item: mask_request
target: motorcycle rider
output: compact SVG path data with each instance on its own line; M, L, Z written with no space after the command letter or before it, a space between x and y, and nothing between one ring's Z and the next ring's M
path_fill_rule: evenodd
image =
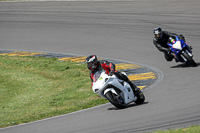
M169 37L173 37L178 36L179 38L184 40L185 42L185 37L182 35L177 35L176 33L172 33L167 31L163 31L160 27L156 27L155 29L154 27L154 35L155 35L153 39L153 43L157 48L159 51L163 52L166 60L168 61L172 61L174 57L175 56L171 55L171 52L167 44L169 39Z
M134 92L135 96L136 95L140 93L140 89L135 86L128 78L128 77L120 72L115 70L115 64L112 63L108 61L104 60L100 60L99 62L96 55L91 55L86 58L87 67L90 71L90 77L93 84L93 78L94 74L98 71L105 70L106 74L109 74L107 75L112 76L114 74L120 79L125 81L129 83L131 87Z

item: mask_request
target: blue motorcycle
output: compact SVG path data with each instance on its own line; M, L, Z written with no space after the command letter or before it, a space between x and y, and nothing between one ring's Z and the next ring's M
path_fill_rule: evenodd
M179 62L186 63L186 64L194 66L194 67L198 65L196 63L193 59L192 51L190 47L187 45L183 39L178 38L178 36L174 36L176 37L169 37L169 42L167 44L169 47L171 51L170 51L171 53L174 57L177 62Z

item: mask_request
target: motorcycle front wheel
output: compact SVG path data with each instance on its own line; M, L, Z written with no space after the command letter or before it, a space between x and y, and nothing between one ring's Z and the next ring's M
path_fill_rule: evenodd
M186 61L189 61L190 62L192 66L196 67L197 65L195 61L194 61L192 57L191 57L185 52L181 54L188 60Z
M110 103L114 105L116 107L120 109L122 109L126 107L126 103L125 105L124 100L121 96L111 93L113 92L111 92L110 91L105 94L105 95L107 99L108 99Z

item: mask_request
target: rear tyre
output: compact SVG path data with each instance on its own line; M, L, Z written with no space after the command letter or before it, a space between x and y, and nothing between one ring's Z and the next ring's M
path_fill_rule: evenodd
M184 51L183 55L191 64L193 67L196 67L197 65L195 61L194 61L192 57L191 57L185 52Z
M108 99L110 103L114 105L116 107L120 109L122 109L126 107L126 103L125 105L124 100L121 96L116 95L109 91L109 93L108 91L105 95L107 99Z

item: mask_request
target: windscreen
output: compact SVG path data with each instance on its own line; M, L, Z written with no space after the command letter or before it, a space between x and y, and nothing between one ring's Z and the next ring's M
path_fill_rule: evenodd
M101 74L103 71L98 71L94 74L93 78L93 82L95 82L99 79Z

